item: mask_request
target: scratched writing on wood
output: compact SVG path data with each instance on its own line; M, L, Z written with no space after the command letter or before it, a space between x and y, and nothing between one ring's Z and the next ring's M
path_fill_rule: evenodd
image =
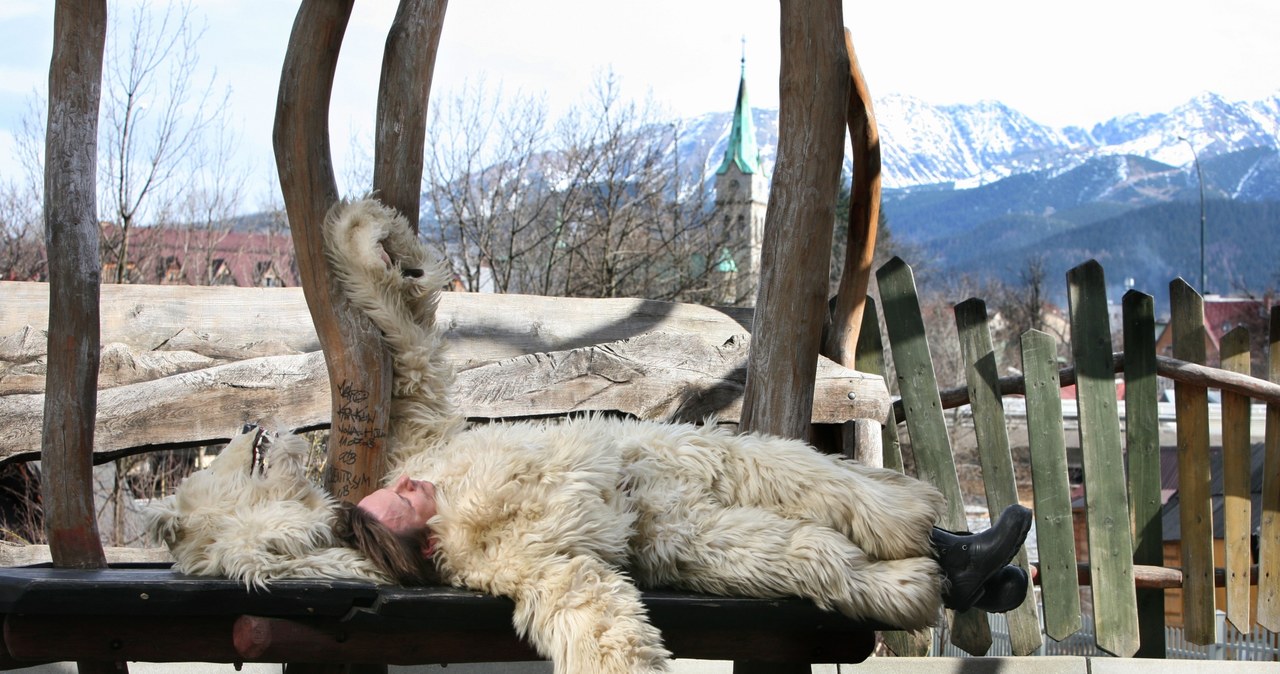
M367 391L348 381L344 380L339 388L340 404L335 411L332 426L338 450L328 468L327 481L336 496L341 497L361 493L371 485L376 476L368 475L368 467L357 467L360 448L374 448L385 436L385 430L377 426L377 418L369 406L370 395Z

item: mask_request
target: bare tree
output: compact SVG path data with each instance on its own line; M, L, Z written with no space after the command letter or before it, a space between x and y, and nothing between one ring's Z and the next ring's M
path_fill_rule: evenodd
M217 257L227 254L222 245L232 231L235 217L243 199L246 182L245 172L238 170L232 159L238 136L221 124L214 124L211 134L197 140L199 151L192 154L199 157L185 183L186 188L163 219L166 226L172 230L164 250L178 255L167 255L160 260L159 278L161 282L187 282L199 285L214 285L217 281Z
M128 25L113 24L104 83L106 95L101 134L102 205L111 226L103 231L102 252L107 281L122 282L139 280L138 270L131 271L131 237L148 214L164 210L164 204L155 205L151 202L166 199L165 188L186 166L183 159L199 155L192 151L212 122L214 110L225 107L212 100L213 78L204 86L192 81L198 61L196 46L203 31L193 25L190 3L163 4L163 10L155 10L147 3L142 3L127 17Z
M616 79L608 73L598 80L588 103L570 112L558 126L552 183L563 186L557 194L557 247L567 252L559 279L562 285L558 293L566 296L641 297L660 299L708 299L715 294L717 264L727 258L745 259L734 231L714 225L705 208L705 193L700 187L686 191L673 150L667 150L679 128L663 122L650 106L622 100Z
M522 96L511 102L477 84L436 107L431 126L434 142L427 152L425 189L430 210L425 215L427 236L451 263L463 289L570 296L613 297L625 296L731 303L742 298L726 290L735 257L742 259L733 231L714 226L708 214L701 176L681 176L677 150L679 126L660 119L650 107L622 101L615 77L602 76L587 103L576 108L549 130L544 104Z
M463 289L475 291L548 293L546 273L563 254L556 245L557 218L552 204L553 188L545 183L540 167L547 150L546 107L538 100L522 97L508 103L500 91L490 92L481 81L434 106L430 133L434 141L427 151L424 180L430 210L426 215L432 226L427 227L428 238L450 262Z
M43 234L42 187L44 171L43 150L44 137L41 116L47 105L42 96L32 96L21 118L18 132L15 137L16 154L21 168L19 174L0 183L0 280L45 280L47 273L47 259Z

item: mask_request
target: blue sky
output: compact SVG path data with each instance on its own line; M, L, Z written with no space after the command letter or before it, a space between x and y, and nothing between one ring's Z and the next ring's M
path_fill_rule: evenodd
M1170 0L976 1L844 1L845 17L874 96L899 92L939 104L999 99L1045 125L1087 125L1127 113L1164 111L1208 90L1233 99L1257 99L1280 92L1280 3L1270 0ZM482 77L492 86L543 97L554 116L582 98L600 72L612 68L628 96L650 99L673 115L689 116L732 107L744 37L752 101L757 108L777 106L778 6L775 0L650 0L646 2L585 0L453 0L448 9L433 90L440 94ZM242 138L244 162L254 171L271 171L270 128L281 61L297 3L280 0L194 0L193 17L207 26L201 44L201 67L232 91L226 117ZM45 89L52 31L52 0L3 0L0 13L0 180L12 173L13 133L33 93ZM396 4L390 0L358 0L344 44L331 116L335 161L340 165L361 153L350 145L370 136L382 44ZM111 12L124 17L136 0L112 0Z

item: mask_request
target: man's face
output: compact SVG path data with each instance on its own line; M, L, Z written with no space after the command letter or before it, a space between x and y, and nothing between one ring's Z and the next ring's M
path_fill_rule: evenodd
M436 515L435 488L432 482L413 480L406 475L402 475L390 486L376 490L360 501L358 505L387 527L397 534L406 534L415 532L425 527L428 520Z

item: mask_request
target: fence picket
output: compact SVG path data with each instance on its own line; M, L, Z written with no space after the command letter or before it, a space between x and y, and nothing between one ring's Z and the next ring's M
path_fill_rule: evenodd
M1221 400L1223 468L1223 516L1224 566L1226 573L1226 619L1242 632L1251 630L1250 579L1252 561L1251 542L1251 501L1250 488L1251 458L1250 435L1250 398L1238 393L1223 391ZM1224 335L1220 345L1221 369L1249 375L1251 369L1249 329L1239 326Z
M1179 471L1179 497L1183 583L1183 615L1187 639L1198 644L1212 643L1214 639L1214 574L1212 519L1208 447L1209 441L1207 389L1177 382L1175 386L1175 404L1177 420L1177 448ZM1170 282L1171 321L1174 358L1205 365L1206 353L1203 302L1199 294L1180 278Z
M1260 542L1258 593L1256 613L1256 622L1273 632L1280 632L1280 405L1268 404L1266 417L1264 469ZM1270 321L1268 378L1275 383L1280 383L1280 305L1271 308Z
M855 370L884 377L886 370L876 301L869 295L866 300L855 358ZM884 642L893 653L901 657L922 657L927 655L933 638L931 628L914 632L897 630L881 632ZM897 428L897 420L892 406L890 406L882 437L884 467L904 473L904 468Z
M926 336L912 269L897 256L876 271L883 307L884 319L909 434L918 477L936 486L946 499L947 507L941 527L957 531L967 530L963 501L942 409L939 391ZM952 642L971 653L986 653L991 644L989 626L982 611L970 610L954 615L952 629Z
M955 317L964 363L989 513L992 520L1006 507L1019 502L1003 404L998 386L999 372L988 324L985 302L975 298L964 301L955 307ZM1042 644L1037 614L1034 587L1029 584L1026 599L1021 606L1008 613L1012 651L1014 655L1027 655L1036 651ZM1025 544L1015 557L1015 563L1023 569L1030 569Z
M855 369L860 372L876 375L885 378L886 370L876 300L868 295L866 300L855 358ZM887 418L882 428L883 466L900 472L904 469L897 429L897 419L892 405L890 405Z
M1095 620L1099 646L1108 652L1123 657L1131 657L1138 647L1136 600L1132 563L1132 541L1124 474L1104 274L1100 265L1092 260L1070 270L1067 275L1072 349L1076 367L1079 429L1086 486L1086 510Z
M1158 387L1155 341L1154 298L1150 295L1130 289L1123 297L1125 408L1126 412L1125 435L1128 464L1129 503L1134 523L1134 563L1149 566L1163 566L1162 504L1161 493L1162 482L1159 428ZM1166 658L1164 591L1155 589L1138 589L1136 593L1139 624L1140 646L1135 657Z
M1022 365L1025 374L1028 439L1032 473L1041 592L1044 608L1045 633L1060 642L1081 629L1081 607L1063 422L1056 340L1044 332L1029 330L1021 336Z

